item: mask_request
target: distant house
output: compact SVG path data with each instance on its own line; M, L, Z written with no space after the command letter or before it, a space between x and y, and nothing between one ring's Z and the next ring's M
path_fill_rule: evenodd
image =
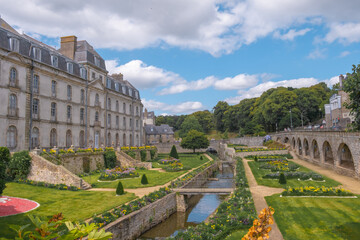
M343 75L340 75L339 78L340 88L337 94L332 95L329 100L329 104L324 105L325 109L325 113L326 127L329 128L335 126L344 128L354 120L354 115L353 117L350 113L350 109L347 109L344 105L344 103L348 101L349 97L347 93L346 92L342 90L343 84L346 79Z
M167 124L163 124L159 126L151 125L146 125L144 126L145 132L145 143L147 144L166 143L173 143L174 141L174 132L172 128L168 125Z
M144 120L143 121L144 125L155 125L155 115L154 111L152 111L148 112L146 108L145 109L143 116Z

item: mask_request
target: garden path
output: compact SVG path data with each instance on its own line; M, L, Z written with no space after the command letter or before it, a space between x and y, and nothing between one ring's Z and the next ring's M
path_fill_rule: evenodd
M248 164L249 160L243 159L244 163L245 170L246 176L248 180L250 191L252 194L256 210L258 214L259 214L261 210L268 207L264 197L266 196L270 196L277 193L280 193L284 190L280 188L274 188L258 185L254 176ZM269 235L271 240L280 240L284 239L274 219L274 224L270 227L272 227L272 229Z
M291 160L291 161L317 172L320 174L335 180L341 183L344 189L348 190L355 194L360 194L360 181L348 176L341 175L330 169L326 169L322 167L306 161L304 160L300 160L296 155L294 152L290 151L291 155L295 158Z
M150 187L143 188L129 189L124 189L126 192L133 193L140 198L151 193L152 192L156 191L163 187L168 187L171 183L171 181L169 181L169 182L163 185ZM112 188L90 188L92 189L88 189L88 191L114 191L114 193L116 189ZM192 171L193 171L198 168L207 163L207 162L197 167L192 169L192 170L185 173L178 177L179 178L181 178ZM209 160L213 160L212 159L209 155L205 154L204 154ZM160 171L164 169L159 168L159 172ZM150 170L154 170L156 169L152 169Z

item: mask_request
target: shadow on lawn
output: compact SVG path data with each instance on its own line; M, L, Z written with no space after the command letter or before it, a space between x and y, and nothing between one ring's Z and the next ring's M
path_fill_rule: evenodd
M333 232L344 239L350 239L348 240L358 239L360 235L360 222L348 222L341 225L336 226L333 228Z

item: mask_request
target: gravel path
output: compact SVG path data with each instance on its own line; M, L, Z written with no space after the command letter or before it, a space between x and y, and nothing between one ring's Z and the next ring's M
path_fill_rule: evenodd
M295 158L290 160L309 169L310 169L320 174L335 180L341 183L344 189L348 190L355 194L360 194L360 181L348 176L341 175L337 173L333 170L322 167L306 161L304 160L300 160L294 153L290 151L291 155Z
M251 192L253 197L256 210L258 214L259 214L261 210L268 207L268 206L264 198L266 196L270 196L277 193L280 193L284 190L280 188L274 188L263 186L258 185L254 176L248 164L249 160L243 159L245 170L246 176L248 180L250 191ZM272 227L272 229L269 235L271 240L280 240L284 239L274 219L274 224L270 227Z

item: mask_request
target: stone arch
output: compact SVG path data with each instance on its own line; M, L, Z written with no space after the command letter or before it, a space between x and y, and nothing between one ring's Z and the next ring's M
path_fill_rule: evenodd
M111 134L112 133L108 132L107 137L107 147L111 147L112 142L111 141Z
M305 138L303 142L304 155L307 156L311 155L310 154L309 144L307 139Z
M51 128L50 135L50 147L54 147L57 146L57 133L55 128L53 128L52 130Z
M126 146L127 144L126 139L126 135L124 132L123 137L123 146Z
M281 142L281 137L278 136L276 139L277 142Z
M287 137L284 138L284 143L287 143L285 144L289 143L289 138Z
M40 136L39 129L36 127L34 127L31 133L31 148L33 149L37 147L39 147L40 143L39 142L40 137L39 134Z
M296 145L296 141L294 137L293 137L291 141L291 148L295 150Z
M134 145L133 142L133 137L131 133L130 136L130 144L131 146Z
M79 134L79 147L81 148L85 148L85 134L83 130L81 130Z
M323 148L321 149L323 149L324 159L325 163L328 163L333 165L334 163L334 159L332 149L330 143L327 141L326 140L323 144Z
M66 135L66 146L67 148L71 147L72 143L72 135L71 130L67 130Z
M354 162L351 151L347 145L348 144L343 143L339 145L338 151L338 155L340 162L340 166L351 170L355 170Z
M116 133L115 138L115 147L117 148L119 145L119 135L120 134Z
M316 140L315 139L312 141L311 148L313 156L313 159L317 161L320 161L320 152L318 144Z
M297 146L298 154L301 155L303 154L302 146L302 142L300 138L298 138L297 142Z

